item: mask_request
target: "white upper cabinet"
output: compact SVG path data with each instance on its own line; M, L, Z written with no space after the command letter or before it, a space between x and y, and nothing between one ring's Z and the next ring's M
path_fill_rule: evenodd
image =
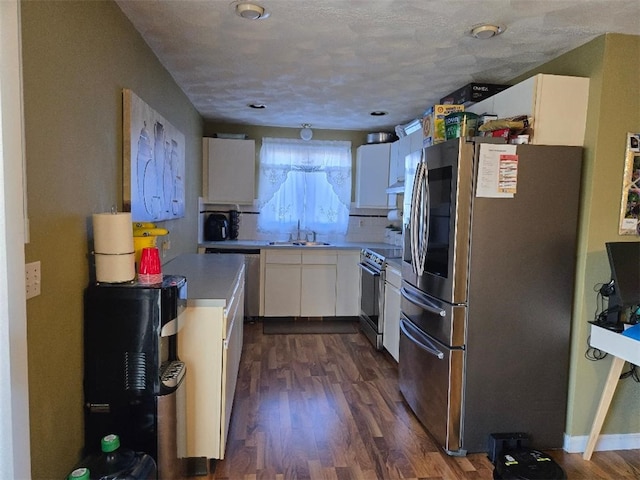
M533 121L532 127L533 133L530 143L541 145L557 145L582 146L584 142L589 86L589 78L556 75L538 74L497 94L467 108L467 111L478 114L492 113L501 118L527 114Z
M203 138L203 196L206 202L211 203L252 205L255 198L255 140L212 138Z
M382 144L369 144L358 147L356 161L356 206L359 208L389 208L395 206L390 204L386 191L389 184L389 164L391 143L384 143Z

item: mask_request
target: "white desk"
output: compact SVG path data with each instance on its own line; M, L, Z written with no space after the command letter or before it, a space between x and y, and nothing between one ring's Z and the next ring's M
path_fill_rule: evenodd
M592 324L590 342L591 346L600 350L606 352L614 357L601 397L592 426L591 430L583 456L583 459L590 460L592 454L618 382L625 362L627 361L636 365L640 365L640 341L611 331Z

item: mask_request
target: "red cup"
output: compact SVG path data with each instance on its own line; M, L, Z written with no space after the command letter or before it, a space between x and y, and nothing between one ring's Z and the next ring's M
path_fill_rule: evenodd
M158 247L146 247L142 249L138 274L138 279L140 283L149 284L153 284L162 282L162 278L161 265L159 251Z

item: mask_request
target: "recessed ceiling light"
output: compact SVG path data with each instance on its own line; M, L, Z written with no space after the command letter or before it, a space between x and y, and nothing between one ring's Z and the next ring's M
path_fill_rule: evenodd
M478 39L487 39L492 38L503 33L506 29L505 25L485 24L479 24L472 27L468 33L468 35Z
M264 7L255 3L239 0L235 0L231 5L237 15L243 18L250 20L257 20L267 18L269 14Z
M253 109L263 109L267 108L266 105L259 103L252 103L254 104L249 104L248 106Z
M384 116L388 114L387 112L383 111L373 111L369 114L372 116Z

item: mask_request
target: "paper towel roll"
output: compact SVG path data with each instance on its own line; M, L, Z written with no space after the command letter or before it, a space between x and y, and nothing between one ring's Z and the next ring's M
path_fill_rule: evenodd
M135 277L135 253L125 254L103 254L95 253L96 275L97 282L118 283L132 281Z
M131 218L131 213L127 212L121 212L119 213L105 213L93 214L94 246L94 252L102 254L117 254L130 253L134 252L133 233Z
M401 215L400 211L396 209L397 210L391 210L389 211L387 216L388 220L392 221L396 221L401 220L402 215Z

